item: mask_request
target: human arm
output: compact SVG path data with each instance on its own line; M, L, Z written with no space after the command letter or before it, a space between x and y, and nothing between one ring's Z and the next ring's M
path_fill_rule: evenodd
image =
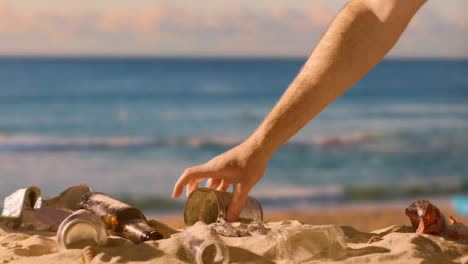
M322 37L299 73L274 107L251 136L239 145L204 164L186 170L175 185L173 197L177 198L187 184L187 194L198 187L198 182L206 178L210 178L207 183L207 187L226 190L231 183L233 186L233 199L227 214L227 221L235 220L243 207L249 191L258 181L262 177L268 161L276 150L280 146L334 100L365 75L371 68L377 64L394 45L406 27L412 17L425 1L421 0L355 0L345 6L333 21Z

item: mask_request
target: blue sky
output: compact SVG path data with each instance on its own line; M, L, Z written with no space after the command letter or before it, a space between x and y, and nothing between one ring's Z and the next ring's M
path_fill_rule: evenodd
M22 54L113 55L198 56L305 56L311 51L330 22L347 1L327 0L306 1L302 0L258 0L252 1L242 0L232 1L192 0L153 1L145 0L132 1L124 0L74 1L52 0L31 1L13 0L0 0L0 54L7 55ZM388 56L393 57L431 57L468 58L468 16L464 13L468 8L468 0L433 0L427 2L415 17L397 44Z

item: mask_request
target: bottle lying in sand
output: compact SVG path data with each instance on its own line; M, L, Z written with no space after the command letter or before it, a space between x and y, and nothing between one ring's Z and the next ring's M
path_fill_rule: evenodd
M199 222L185 231L171 235L175 240L174 242L183 248L184 255L190 263L201 264L225 264L229 263L229 252L225 244L219 236L205 224Z
M80 209L69 216L63 221L59 227L57 234L57 244L59 249L83 248L87 246L105 246L107 239L107 232L103 223L99 217L89 211L82 209Z
M114 234L128 239L135 243L138 243L149 240L157 240L163 238L162 234L150 227L143 213L136 208L114 199L100 192L90 192L82 196L80 204L81 208L86 209L99 216L104 223L107 229L113 232Z
M345 236L343 231L340 227L333 225L303 225L294 220L290 220L290 225L285 227L280 226L273 227L271 231L265 236L264 243L269 250L269 254L277 261L287 263L295 263L303 258L305 252L310 255L308 261L325 258L331 259L340 258L347 254L348 249ZM299 225L302 228L298 229Z
M182 240L182 244L186 256L191 263L202 264L225 264L229 263L229 252L227 248L223 242L219 239L201 239L197 237L186 231L182 233L178 234Z

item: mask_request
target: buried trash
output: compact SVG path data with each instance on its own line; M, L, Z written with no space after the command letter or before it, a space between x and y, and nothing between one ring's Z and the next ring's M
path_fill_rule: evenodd
M461 242L468 242L468 228L454 217L452 216L449 217L449 225L445 220L443 215L438 208L427 200L418 200L409 205L405 212L409 218L414 232L421 234L425 234L440 235Z

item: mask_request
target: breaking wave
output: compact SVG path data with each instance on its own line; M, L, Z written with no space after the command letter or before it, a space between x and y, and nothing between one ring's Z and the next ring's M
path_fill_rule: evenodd
M169 137L165 138L161 137L130 136L100 137L64 137L25 135L4 135L0 134L0 151L5 152L49 152L72 151L85 151L118 150L148 149L166 146L183 146L191 148L225 148L234 146L238 144L243 140L239 137L205 137L199 136L177 137ZM381 135L366 133L361 134L341 135L320 136L304 140L297 140L293 139L288 142L288 145L323 149L334 148L346 148L356 146L368 142L374 141L379 139Z

